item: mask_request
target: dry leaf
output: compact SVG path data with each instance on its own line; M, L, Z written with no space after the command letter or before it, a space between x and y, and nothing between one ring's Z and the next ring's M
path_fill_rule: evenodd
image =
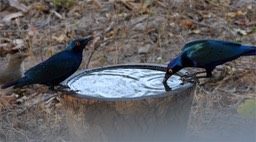
M246 15L247 12L243 12L242 10L238 10L237 12L230 12L225 15L230 18L234 18L238 16L245 15Z
M132 0L122 0L120 1L130 9L133 10L144 10L145 9L150 5L151 1L143 1L138 3L137 1L136 3L131 1Z
M252 5L248 5L247 8L248 9L252 10L251 9L253 8Z
M239 29L235 29L235 31L239 34L244 36L248 34L245 30Z
M189 31L190 34L197 34L201 33L201 30L197 29Z
M54 10L51 10L52 13L56 16L61 19L64 19L61 14L60 14Z
M191 27L193 25L193 21L189 20L183 20L180 22L180 26L187 27Z
M173 33L172 33L168 33L168 34L170 38L175 36L174 35Z
M168 6L164 3L159 1L153 1L155 5L165 8Z
M247 12L245 11L244 13L242 10L238 10L240 11L237 11L236 15L237 13L237 16L246 15Z
M2 39L0 40L5 40L9 43L0 43L0 47L2 47L1 50L5 50L6 52L15 51L24 47L25 45L23 39L16 39L12 40L6 39ZM0 51L0 52L4 52L5 51Z
M34 9L45 12L49 12L49 7L48 6L43 4L39 2L32 5L33 10Z
M21 3L17 0L9 0L9 2L10 6L14 7L24 12L27 12L29 9L30 8Z
M7 47L8 45L8 43L0 43L0 47Z
M29 24L28 33L28 35L32 36L36 33L38 33L38 31L37 27L32 24Z
M236 17L236 13L234 12L230 12L226 14L227 17L232 18Z
M0 104L4 105L2 106L8 106L6 105L12 104L16 102L17 98L16 96L6 96L4 97L0 97Z
M93 5L95 6L96 10L96 11L100 11L102 7L101 8L101 3L97 0L93 0Z
M17 13L12 13L5 16L2 20L5 22L10 22L12 19L23 16L22 12L15 12Z
M19 50L14 50L9 48L10 46L10 44L8 43L4 43L0 44L0 57L3 57L7 55L8 54L13 54L19 52Z
M63 42L65 40L66 36L66 35L63 34L59 36L56 40L59 42Z
M246 25L247 23L247 21L245 20L238 20L234 21L234 24L241 25Z
M8 6L8 4L9 6L8 1L4 0L1 0L0 3L0 11L1 11L5 10Z
M175 22L171 22L169 25L173 28L176 26Z
M15 44L16 46L12 48L13 50L18 49L20 49L24 47L24 43L23 39L14 39L13 42L14 46Z

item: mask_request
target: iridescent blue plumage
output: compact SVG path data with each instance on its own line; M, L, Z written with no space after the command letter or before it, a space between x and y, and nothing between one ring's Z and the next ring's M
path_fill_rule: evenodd
M180 70L185 67L194 67L203 68L205 69L207 74L206 77L210 77L212 76L212 72L215 68L218 65L223 64L229 61L236 59L241 56L255 56L256 54L256 47L250 46L241 45L241 44L235 42L219 40L198 40L186 44L182 50L182 51L178 57L170 62L167 67L167 69L163 82L167 81L169 77Z
M24 73L24 77L14 82L11 82L6 84L2 86L3 89L6 88L13 86L16 88L31 84L40 84L47 85L50 89L54 89L54 86L58 85L59 83L63 81L74 73L79 67L81 63L82 59L82 54L83 50L90 40L91 41L93 38L93 36L87 36L89 37L75 39L68 45L66 49L56 54L49 58L45 61L33 67Z

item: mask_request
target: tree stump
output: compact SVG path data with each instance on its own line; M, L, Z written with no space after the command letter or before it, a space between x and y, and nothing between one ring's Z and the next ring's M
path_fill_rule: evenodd
M63 105L71 137L71 141L80 142L145 142L158 142L177 141L182 139L185 135L190 111L193 99L193 93L195 88L193 83L186 83L183 87L160 94L157 94L153 96L148 96L136 98L113 99L95 98L86 97L66 88L62 88L61 102ZM136 68L144 67L151 68L157 67L158 70L165 71L165 67L162 65L147 66L149 65L137 65ZM178 75L182 75L181 71ZM64 86L67 82L63 82ZM74 76L79 75L80 72ZM119 66L114 66L118 68Z

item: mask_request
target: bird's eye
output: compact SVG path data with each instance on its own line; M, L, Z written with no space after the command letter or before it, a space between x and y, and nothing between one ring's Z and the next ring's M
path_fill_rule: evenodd
M76 45L79 46L82 44L79 42L77 42Z
M168 69L169 74L170 73L173 73L173 70L172 69Z

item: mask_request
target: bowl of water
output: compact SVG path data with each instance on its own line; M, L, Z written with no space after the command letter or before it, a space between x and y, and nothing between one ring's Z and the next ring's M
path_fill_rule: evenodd
M168 80L167 84L163 84L162 82L166 69L166 65L156 64L131 64L127 65L117 65L98 68L79 71L63 82L60 89L62 93L61 98L72 140L77 141L108 141L112 142L129 141L160 141L179 140L184 136L193 99L193 93L195 84L190 82L183 82L182 76L190 74L186 71L182 70Z
M64 90L71 90L75 92L73 95L83 98L92 98L106 100L113 100L113 101L125 99L126 100L133 99L137 99L151 97L160 97L166 95L168 95L167 91L173 91L182 89L186 89L192 85L191 83L184 83L181 78L181 76L189 74L187 71L183 70L176 75L173 75L167 82L167 84L163 84L162 81L166 70L165 65L147 64L132 64L128 65L118 65L80 71L61 84L69 88Z

